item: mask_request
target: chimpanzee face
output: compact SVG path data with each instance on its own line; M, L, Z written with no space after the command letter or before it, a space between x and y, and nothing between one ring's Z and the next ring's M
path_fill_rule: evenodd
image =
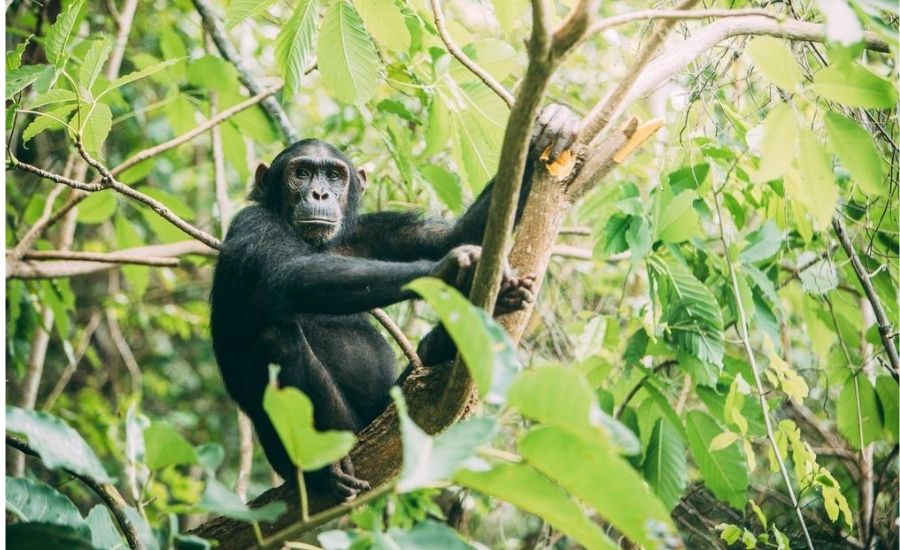
M365 184L365 173L361 170L357 171L346 157L331 145L317 140L305 140L290 147L277 156L270 169L262 165L257 169L256 183L249 198L261 202L286 219L297 231L300 238L312 244L324 244L334 239L355 218L361 192Z

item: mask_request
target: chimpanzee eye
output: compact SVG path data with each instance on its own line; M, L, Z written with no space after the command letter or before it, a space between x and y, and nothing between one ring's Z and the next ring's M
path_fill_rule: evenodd
M310 174L309 170L308 170L304 168L300 168L297 172L297 177L304 179L309 178L311 174Z
M333 170L329 170L326 175L329 180L336 180L340 178L340 174L337 171Z

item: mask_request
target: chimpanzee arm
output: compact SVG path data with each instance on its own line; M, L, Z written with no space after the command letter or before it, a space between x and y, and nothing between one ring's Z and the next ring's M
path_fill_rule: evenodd
M380 212L361 216L348 240L348 245L367 257L391 260L408 261L421 258L439 258L453 247L463 244L479 244L483 240L494 184L493 179L485 188L476 200L455 223L426 219L410 213ZM541 112L535 127L526 165L515 218L518 222L531 188L535 160L541 153L549 148L548 159L553 160L573 143L580 122L578 115L563 105L551 104Z

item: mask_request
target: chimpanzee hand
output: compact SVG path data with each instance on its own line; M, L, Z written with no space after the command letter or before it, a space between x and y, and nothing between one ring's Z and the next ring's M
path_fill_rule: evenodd
M333 494L337 498L342 501L348 501L353 499L361 492L371 490L370 483L355 477L355 470L350 456L347 456L337 462L333 463L326 468L328 479L328 488Z
M481 247L474 245L461 245L450 250L431 272L431 276L438 278L455 287L466 295L469 291L474 275L475 268L481 256Z
M535 297L535 276L531 275L523 277L508 276L505 272L494 310L495 315L510 313L524 309L528 304L534 301Z
M531 141L533 154L539 156L551 146L547 159L549 163L554 162L560 154L574 143L580 124L580 116L565 105L553 103L541 110L535 125Z

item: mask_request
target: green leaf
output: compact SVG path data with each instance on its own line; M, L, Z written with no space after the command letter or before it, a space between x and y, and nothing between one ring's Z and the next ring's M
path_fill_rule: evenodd
M459 484L511 503L521 510L538 516L579 543L589 550L611 550L619 548L600 528L585 515L580 506L555 484L527 464L513 464L504 463L494 465L489 471L480 471L462 470L455 476L454 481Z
M408 530L395 527L389 529L383 537L387 539L381 548L397 548L405 550L430 550L434 549L451 550L475 550L472 546L461 539L458 533L444 523L429 519Z
M677 429L663 417L657 420L650 438L643 464L641 469L645 478L668 510L672 510L679 501L687 484L687 468L685 448L685 444Z
M695 235L700 234L699 219L696 211L693 207L693 203L698 197L696 192L691 190L685 191L675 196L668 190L663 190L657 198L659 206L654 227L654 240L661 240L668 243L676 243L684 241Z
M79 71L79 84L86 90L90 91L93 85L100 73L111 51L111 44L106 38L92 41L91 46L83 61Z
M819 140L809 129L803 128L800 132L800 142L798 162L800 174L798 179L793 173L785 179L785 188L791 197L807 207L817 228L823 230L829 226L838 200L838 188L835 182L830 158Z
M762 125L762 136L759 168L753 176L753 181L761 183L781 178L792 162L796 157L799 127L792 109L788 103L781 103L770 111Z
M705 413L696 410L687 412L686 425L687 436L692 455L706 485L716 497L741 510L746 502L746 494L749 482L746 461L737 446L731 446L719 451L712 452L708 449L714 438L724 431L714 419Z
M19 523L6 526L6 547L18 550L96 550L90 541L76 531L68 527L43 523Z
M837 404L837 426L839 431L853 448L858 450L867 445L882 438L882 427L875 390L865 376L858 375L849 377L844 383Z
M897 102L897 92L892 83L868 69L856 63L828 66L817 72L813 79L813 89L825 99L853 107L880 109L891 109Z
M496 18L503 34L508 37L514 34L517 27L516 23L521 17L524 4L517 0L492 0Z
M748 244L741 252L740 257L741 261L748 264L760 262L769 259L779 251L783 240L783 235L781 230L770 220L766 220L762 227L750 233L747 237Z
M293 463L304 471L316 470L336 461L349 453L356 441L356 437L349 431L330 431L318 432L313 425L313 405L309 398L297 388L291 387L278 388L274 380L267 385L263 400L263 406Z
M405 17L397 6L394 0L356 0L352 3L358 10L366 28L378 42L391 50L399 52L405 52L410 49L411 38L405 22Z
M680 349L692 354L699 360L721 367L724 354L724 345L723 322L720 308L710 289L696 278L693 273L677 260L664 256L653 255L650 265L653 271L665 277L667 284L666 305L662 315L668 327L668 338Z
M900 390L898 390L898 383L890 376L885 375L877 377L875 386L878 399L880 403L883 416L883 424L890 434L892 434L895 441L900 437L897 430L900 430Z
M433 307L450 336L457 345L460 353L481 395L487 397L491 388L495 357L494 347L496 343L487 329L487 319L479 315L476 307L454 288L435 278L420 278L410 283L405 287L415 292Z
M538 470L558 483L562 487L594 508L602 518L630 539L649 549L664 548L662 541L677 534L666 508L628 463L617 455L614 449L599 442L589 443L565 431L550 426L530 430L519 443L519 449L523 457Z
M525 417L564 430L588 442L602 442L607 445L611 440L620 448L632 455L640 451L640 444L630 431L621 425L603 412L597 403L596 396L584 375L571 368L546 366L521 372L509 390L508 405L516 409Z
M21 61L26 48L30 43L34 35L30 35L16 45L15 48L7 51L6 54L6 70L7 74L21 66Z
M867 195L884 195L886 191L883 178L882 162L871 135L857 122L837 112L829 111L825 117L825 124L832 147L841 164L849 171L852 178Z
M506 42L495 38L486 38L472 44L465 49L479 66L500 82L510 75L517 66L518 54L513 47ZM465 82L470 81L482 84L478 76L454 58L451 63L450 76L458 82Z
M626 235L629 227L631 216L619 214L614 214L608 220L604 229L605 241L604 253L609 256L628 250L628 243Z
M768 81L790 92L796 91L801 85L803 78L802 71L791 50L783 40L773 37L763 36L752 39L746 49L756 67Z
M82 104L70 121L70 125L79 130L84 148L93 153L99 152L110 131L112 123L112 114L109 106L104 103L97 103L93 105Z
M108 190L92 193L83 201L79 204L77 220L82 223L93 224L104 222L111 218L116 211L117 207L116 196L113 191Z
M105 94L110 91L130 83L155 74L173 65L182 61L182 59L171 59L160 62L137 71L132 72L121 77L111 82L101 93Z
M301 0L296 7L292 16L282 28L277 37L275 53L277 62L285 82L283 94L283 101L290 101L300 88L301 79L308 66L313 55L313 44L316 38L319 6L317 0Z
M366 102L374 93L378 78L378 57L376 49L358 14L351 4L345 0L339 0L326 13L323 20L318 45L318 65L324 87L338 100L349 104Z
M75 101L78 97L76 93L69 90L59 89L53 89L38 96L30 102L30 109L52 104L73 101ZM74 105L69 108L74 109Z
M421 167L420 171L425 179L432 187L438 196L452 212L459 213L462 209L463 205L462 190L458 178L452 173L440 166L432 164Z
M42 132L50 130L60 129L64 128L67 115L76 109L75 103L61 106L47 112L45 116L39 116L27 126L23 132L22 139L25 144L34 137Z
M488 442L494 432L495 424L491 418L477 418L468 420L455 424L445 431L434 437L429 436L409 418L405 402L399 388L394 388L391 393L400 418L401 434L403 442L403 467L397 486L397 492L403 493L426 487L433 486L436 482L447 480L467 461L472 458L478 447Z
M44 49L48 60L57 67L62 68L66 59L66 50L83 4L85 0L77 0L69 4L65 10L58 15L56 20L52 26L48 29L44 38Z
M26 65L8 72L6 76L6 98L9 99L17 93L33 83L53 69L47 65Z
M180 464L187 465L198 463L198 456L194 449L170 424L162 422L154 422L143 432L145 451L145 463L152 470L159 470L168 466Z
M629 227L625 235L626 241L631 252L631 262L634 263L640 262L650 251L653 243L648 222L643 217L637 216L631 216ZM673 233L669 231L669 237Z
M206 485L198 507L204 510L242 521L252 522L257 521L273 522L283 515L287 508L284 502L280 501L270 502L263 506L255 508L250 508L242 502L239 496L234 493L222 483L213 477L208 477Z
M162 203L174 213L180 217L189 220L194 219L196 215L193 209L181 198L173 194L157 188L147 188L142 190L143 193L157 200Z
M233 0L228 6L226 12L225 21L226 29L231 29L242 21L248 18L253 17L263 12L277 0Z
M19 478L6 476L6 502L7 512L11 512L22 521L68 526L85 536L89 533L80 513L70 499L52 487L42 482L25 478Z
M90 509L85 521L90 531L91 540L94 547L109 550L126 550L129 548L126 541L123 536L119 533L117 525L114 521L107 507L99 504Z
M27 410L8 405L6 409L6 431L23 435L27 438L29 446L37 452L45 466L50 469L65 468L73 472L88 476L100 482L111 482L112 478L108 475L97 457L78 433L62 420L46 412Z

